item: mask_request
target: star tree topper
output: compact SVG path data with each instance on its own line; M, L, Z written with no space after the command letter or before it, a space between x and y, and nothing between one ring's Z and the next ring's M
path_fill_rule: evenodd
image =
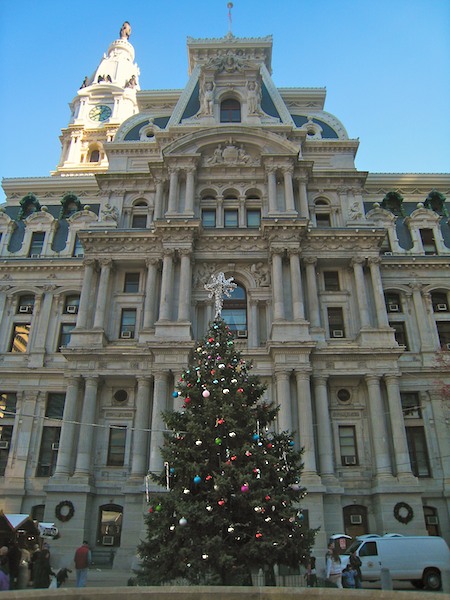
M214 296L215 308L215 318L220 317L221 315L223 304L223 297L225 296L229 298L232 292L237 286L237 284L233 283L233 276L226 280L224 273L222 271L216 275L212 275L209 283L205 284L204 288L210 292L208 297L211 298Z

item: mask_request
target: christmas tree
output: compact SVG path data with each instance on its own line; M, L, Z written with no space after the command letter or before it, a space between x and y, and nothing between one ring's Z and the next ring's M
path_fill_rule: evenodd
M292 437L288 432L276 433L271 426L276 418L278 408L262 400L264 387L256 376L250 374L251 367L236 349L232 333L221 318L219 306L216 317L203 341L195 350L190 366L183 373L173 396L183 399L183 411L165 412L164 419L167 429L161 450L165 467L162 473L149 476L166 490L150 495L146 520L147 538L138 548L143 568L139 583L156 585L181 579L194 584L242 585L251 583L250 573L261 569L266 573L273 573L274 564L297 566L307 557L314 540L314 531L304 527L299 502L306 492L300 485L301 453L295 449Z

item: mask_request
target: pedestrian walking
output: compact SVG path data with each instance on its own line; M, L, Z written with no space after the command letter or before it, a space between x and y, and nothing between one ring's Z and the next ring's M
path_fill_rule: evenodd
M89 548L88 541L83 541L82 545L76 550L74 558L76 573L76 587L83 588L81 587L86 587L88 571L88 567L91 565L92 559L91 552Z

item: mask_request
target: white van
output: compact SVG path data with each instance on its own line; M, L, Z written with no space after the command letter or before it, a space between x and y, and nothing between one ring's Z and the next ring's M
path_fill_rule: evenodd
M381 569L388 569L393 580L408 580L417 588L425 588L438 591L441 587L443 571L450 571L450 551L444 539L436 536L401 536L393 535L383 536L367 535L356 539L341 557L343 569L347 564L351 555L355 550L361 561L362 580L375 581L381 579Z

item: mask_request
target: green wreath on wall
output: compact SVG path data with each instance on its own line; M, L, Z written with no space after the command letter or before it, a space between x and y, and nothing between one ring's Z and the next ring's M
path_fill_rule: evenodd
M70 520L74 515L75 511L73 503L70 501L66 500L61 502L56 506L55 510L55 514L58 519L62 522L66 522ZM64 510L62 509L68 509L67 512Z
M403 524L409 523L414 517L414 513L412 507L408 504L404 502L398 502L394 507L394 516L396 520ZM403 512L406 511L406 514Z

